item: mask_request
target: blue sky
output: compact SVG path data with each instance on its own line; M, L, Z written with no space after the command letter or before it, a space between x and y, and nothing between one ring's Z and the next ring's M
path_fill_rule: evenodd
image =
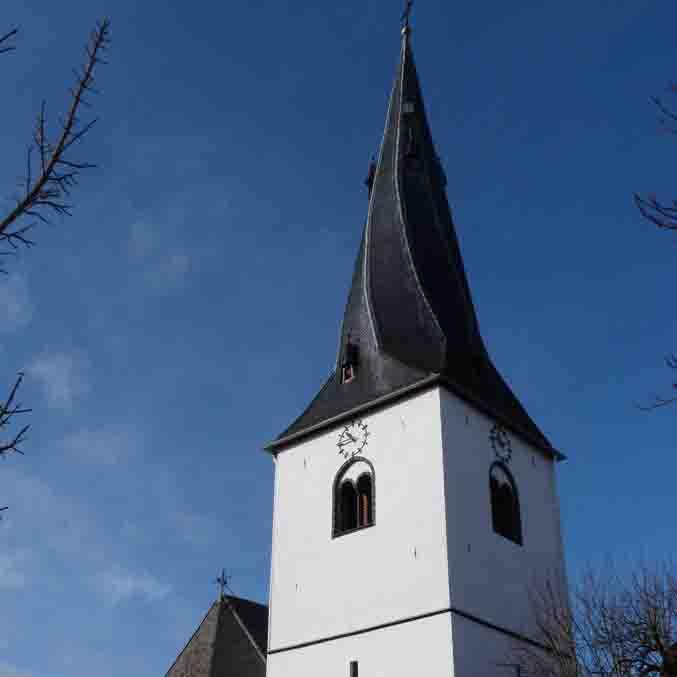
M94 106L102 119L81 153L101 166L83 178L74 218L39 231L37 247L11 263L11 275L0 282L0 373L8 386L18 368L28 373L22 398L34 408L28 454L6 460L0 470L0 499L12 507L0 530L0 677L69 677L163 674L213 599L218 569L228 567L236 593L265 601L270 553L272 464L261 448L298 414L332 367L340 319L366 208L363 178L379 141L398 54L398 2L282 3L133 2L129 0L22 0L3 7L1 29L20 26L19 51L0 60L3 83L2 196L10 196L42 97L53 114L64 107L67 79L94 20L107 14L112 19L113 43ZM677 77L673 43L677 4L644 0L573 0L567 3L420 0L414 14L414 47L434 135L449 178L448 190L483 334L499 368L553 443L570 457L558 470L568 565L574 575L586 561L674 555L675 408L647 414L633 406L671 388L661 357L677 347L677 319L670 309L676 277L677 236L658 232L638 216L631 201L633 190L674 195L671 139L660 134L648 99Z

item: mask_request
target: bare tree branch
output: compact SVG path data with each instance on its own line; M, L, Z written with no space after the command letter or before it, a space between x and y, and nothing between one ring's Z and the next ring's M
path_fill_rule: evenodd
M17 394L24 377L24 373L19 373L7 399L4 403L0 403L0 433L11 425L15 417L24 414L28 413L32 410L23 407L17 400ZM25 441L30 425L25 425L16 433L7 440L0 439L0 457L4 456L12 452L23 453L18 446Z
M611 566L597 572L589 570L568 597L548 583L532 595L532 606L538 630L538 639L545 651L527 645L514 653L527 677L667 677L677 675L677 576L674 565L670 562L639 566L630 577L619 577Z
M96 119L83 124L79 117L81 109L88 106L87 95L94 92L94 75L97 67L105 62L102 58L109 41L110 24L107 19L97 24L86 47L86 60L81 69L75 71L76 79L74 87L70 89L71 103L56 140L52 141L47 131L46 106L43 102L35 124L32 142L27 154L26 173L21 194L12 210L0 219L0 242L15 250L21 245L29 247L34 243L28 235L37 222L49 222L49 215L69 216L73 205L67 201L72 189L76 186L81 171L94 167L91 163L75 161L68 156L72 146L82 139L96 123ZM18 224L24 218L33 219L29 224ZM34 156L37 166L34 171Z
M638 408L643 411L649 411L666 406L670 405L677 402L677 396L667 398L662 396L656 396L653 402L648 405L638 405ZM677 356L673 353L664 358L666 365L671 369L677 370ZM672 388L677 391L677 382L673 382Z
M655 195L643 196L635 193L634 201L642 216L660 228L671 230L677 229L677 200L666 203L659 201ZM659 121L665 133L677 134L677 113L659 97L652 97L651 100L658 110L659 114ZM666 91L673 94L677 92L677 85L671 83Z
M677 199L666 203L661 201L654 195L642 196L634 193L634 201L642 216L661 229L672 230L677 230ZM677 135L677 113L659 97L652 97L651 101L657 108L659 115L659 122L664 132ZM677 95L677 84L671 83L667 88L668 93Z
M658 97L652 97L651 100L657 108L659 112L659 121L666 133L677 134L677 114ZM677 93L677 85L672 83L668 86L667 91L672 94Z
M18 33L17 29L14 29L4 35L0 36L0 54L6 53L14 50L16 47L7 43Z
M72 206L67 200L72 190L77 184L80 173L94 165L73 159L70 154L72 147L86 135L96 123L96 119L83 123L80 118L81 108L90 106L86 96L97 93L94 75L99 65L105 63L102 57L109 43L110 22L106 19L96 25L85 48L86 57L83 66L75 72L75 82L70 91L70 103L66 116L60 123L58 132L53 138L47 131L46 103L42 103L34 128L33 137L26 156L26 174L14 207L4 216L0 214L0 246L10 247L0 251L0 257L11 255L21 245L30 247L33 243L28 234L37 222L48 222L48 216L69 215ZM17 418L32 411L18 402L18 394L24 375L20 372L6 400L0 403L0 457L5 457L13 452L24 454L20 447L26 440L30 425L25 425L9 433ZM0 55L16 49L11 41L18 33L16 29L0 36ZM0 507L0 514L8 508Z
M637 209L644 218L661 230L677 231L677 202L676 198L665 203L652 194L645 196L635 193L633 197ZM652 97L651 101L657 107L659 122L664 133L677 135L677 112L667 104L660 97ZM673 397L657 396L650 405L639 405L640 410L649 411L677 403L677 396ZM672 95L677 94L677 84L671 83L667 88L667 92ZM672 364L668 358L668 367L677 368L677 360L672 356ZM673 388L677 388L677 384L673 384Z
M633 197L636 206L642 216L648 221L662 230L677 231L677 199L669 202L663 202L654 195L643 196L635 193ZM662 128L665 133L677 135L677 113L659 97L652 97L651 100L658 110L658 119ZM677 397L665 397L658 395L651 404L638 406L643 411L651 411L677 403ZM671 369L677 369L677 359L673 355L665 359ZM677 84L671 83L666 90L671 94L677 94ZM673 382L672 387L677 390L677 384Z
M677 230L677 201L674 201L670 204L661 203L654 194L646 197L635 194L634 201L642 216L661 229L672 230Z

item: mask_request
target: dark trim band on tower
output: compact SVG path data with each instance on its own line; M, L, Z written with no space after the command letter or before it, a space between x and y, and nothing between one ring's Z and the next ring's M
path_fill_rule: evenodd
M445 608L422 614L410 616L384 623L344 633L337 634L268 651L267 656L291 651L350 637L433 617L445 614L454 614L479 625L505 635L539 649L548 651L547 646L525 635L482 619L478 616L451 606Z

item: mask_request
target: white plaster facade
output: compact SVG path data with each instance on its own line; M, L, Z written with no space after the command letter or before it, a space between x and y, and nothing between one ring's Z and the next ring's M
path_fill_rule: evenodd
M493 532L490 507L489 470L496 457L488 440L493 421L447 391L441 390L442 431L445 451L445 480L447 504L447 533L452 605L487 621L527 635L534 634L534 628L530 625L529 588L537 585L544 575L556 581L564 576L564 565L558 502L556 491L554 462L542 452L531 447L515 435L510 435L512 446L512 460L507 464L516 484L520 502L523 538L523 545L517 545Z
M564 572L553 461L511 434L513 454L509 466L519 490L524 544L520 547L492 530L488 472L495 457L488 436L494 422L443 388L436 387L362 416L369 428L369 442L362 455L373 464L375 479L374 525L333 539L333 481L345 461L335 445L343 426L339 425L282 450L276 458L267 674L271 677L347 677L350 661L359 660L360 677L410 677L424 669L427 676L487 677L512 674L495 664L509 661L510 636L461 614L516 633L530 634L528 588L544 575Z
M349 661L358 660L360 676L386 677L404 675L415 677L449 677L453 674L449 666L453 665L451 618L449 613L428 618L412 623L395 626L290 651L268 656L267 675L283 676L349 677Z

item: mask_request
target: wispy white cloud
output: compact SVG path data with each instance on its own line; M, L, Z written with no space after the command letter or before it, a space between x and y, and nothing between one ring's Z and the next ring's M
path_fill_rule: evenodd
M97 523L88 508L69 497L57 493L43 480L26 474L16 467L8 466L3 472L2 500L11 506L10 514L0 525L9 555L0 557L0 593L3 588L20 589L27 586L33 576L39 575L49 580L48 572L40 570L47 558L55 557L62 563L69 562L78 567L78 575L90 583L89 589L103 599L110 608L127 601L158 602L172 593L172 586L144 570L139 570L132 565L118 563L111 567L110 563L120 549L110 541L110 532ZM2 629L2 617L0 613L0 632Z
M87 391L87 374L89 365L88 361L82 352L44 352L36 357L26 370L28 374L38 381L41 385L49 405L56 408L70 408L76 399Z
M181 539L190 545L197 546L204 546L210 544L213 540L214 534L217 533L217 525L215 521L202 515L195 514L191 514L184 512L175 512L172 521L176 533Z
M189 271L190 267L190 259L187 254L178 252L169 254L156 260L147 270L145 276L148 283L151 287L157 291L162 291L174 289L180 287Z
M84 429L64 439L63 445L66 450L80 460L87 462L105 465L113 465L128 455L130 447L133 442L129 431L97 429Z
M4 661L0 661L0 677L48 677L42 672L36 673L34 671L23 669Z
M0 554L0 590L17 590L25 587L27 580L27 569L29 557L29 550L20 549L13 552Z
M170 585L162 582L152 575L146 572L135 572L125 569L118 564L96 574L91 580L92 584L108 605L115 606L132 599L139 599L146 602L152 602L164 599L171 593L172 589Z
M129 252L132 259L139 267L147 287L156 292L166 292L178 288L183 284L191 266L191 257L177 241L174 232L178 223L185 217L181 208L173 209L170 215L156 215L133 222L130 228L129 245Z
M18 466L10 465L3 469L2 502L10 507L0 525L0 530L5 531L5 541L18 550L32 548L37 544L41 547L66 558L76 556L84 567L88 562L98 563L104 557L101 540L98 536L90 514L87 510L69 497L56 493L46 482L23 471ZM36 534L41 535L37 541Z
M141 219L132 223L130 228L129 247L129 251L132 256L136 258L143 258L153 253L158 245L157 231L151 223L145 219Z
M20 669L17 667L3 661L0 664L0 677L36 677L33 673Z
M13 333L26 327L32 320L34 309L33 304L25 276L15 273L0 279L0 316L2 320L0 327L0 333Z

